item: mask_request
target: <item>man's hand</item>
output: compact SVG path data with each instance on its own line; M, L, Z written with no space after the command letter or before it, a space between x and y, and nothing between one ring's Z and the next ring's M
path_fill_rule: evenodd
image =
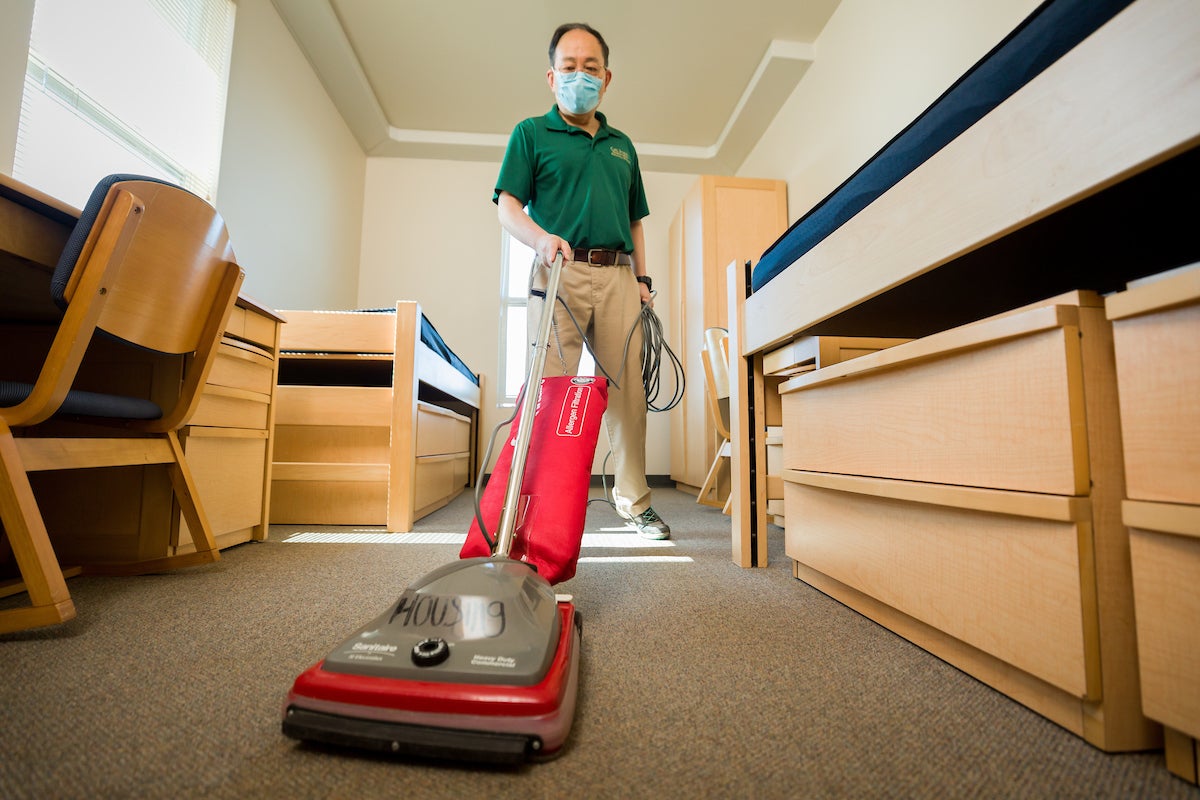
M643 283L639 282L637 285L639 288L641 303L653 307L653 297L650 288Z
M550 267L559 252L563 252L564 262L573 260L573 250L567 241L551 234L545 234L537 239L535 250L546 266Z

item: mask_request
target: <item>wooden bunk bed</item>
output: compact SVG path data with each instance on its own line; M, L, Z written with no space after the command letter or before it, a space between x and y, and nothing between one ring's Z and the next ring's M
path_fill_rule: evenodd
M1154 524L1126 488L1122 432L1137 413L1132 404L1118 406L1117 376L1131 364L1114 354L1111 295L1200 259L1191 203L1200 174L1200 14L1191 0L1049 0L831 196L797 222L758 262L729 265L733 450L733 558L744 567L766 564L766 431L782 425L786 549L796 576L1109 752L1157 747L1167 721L1168 768L1195 783L1200 710L1150 718L1140 702L1148 674L1174 676L1174 688L1153 691L1160 708L1173 691L1195 710L1200 659L1194 625L1181 622L1200 585L1200 498L1194 493L1166 501L1182 508L1157 529L1184 553L1176 566L1192 578L1183 595L1153 591L1156 570L1131 568L1130 527ZM771 355L811 336L911 339L860 358L788 377L770 375ZM1144 622L1171 617L1151 669L1137 645ZM1193 289L1161 302L1164 307L1197 302ZM1175 335L1198 339L1195 314ZM1183 484L1200 485L1194 458ZM1190 364L1192 386L1200 394L1197 364ZM1133 574L1139 579L1135 622Z
M399 301L394 308L364 311L287 311L281 342L271 522L285 524L384 525L390 531L411 531L414 521L441 507L472 483L477 469L480 379L454 354L413 301Z

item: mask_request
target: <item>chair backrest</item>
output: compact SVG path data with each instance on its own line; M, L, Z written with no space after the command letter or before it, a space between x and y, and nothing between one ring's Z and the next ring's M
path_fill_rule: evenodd
M711 409L719 431L724 438L729 439L729 400L730 392L728 366L728 329L712 327L705 330L704 335L705 341L701 356L704 368Z
M82 210L79 218L61 253L51 280L51 296L56 305L64 311L67 307L68 284L78 280L79 274L76 270L90 236L96 227L97 220L113 185L128 181L136 181L166 183L160 179L130 174L112 174L103 178L96 184Z
M158 180L125 175L108 177L96 187L106 193L80 248L79 256L64 285L62 261L55 272L54 286L63 285L61 300L69 307L94 259L108 260L102 290L106 295L95 327L126 341L162 353L183 354L195 352L205 335L207 313L221 289L226 263L236 263L224 221L211 205L186 190ZM127 192L137 199L130 210L131 217L122 218L125 205L117 201ZM84 228L88 221L84 215L78 228Z
M165 410L163 419L143 426L157 431L180 427L194 409L244 276L237 265L223 220L206 201L178 187L160 180L116 174L100 181L67 245L51 282L55 301L65 309L63 320L29 404L41 407L30 419L44 418L59 405L71 382L96 329L145 349L173 355L193 355L186 359L182 390L175 408Z

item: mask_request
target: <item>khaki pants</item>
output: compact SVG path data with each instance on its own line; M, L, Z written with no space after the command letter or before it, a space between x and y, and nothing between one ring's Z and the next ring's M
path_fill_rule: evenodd
M619 514L635 516L650 507L650 493L645 474L646 402L641 376L642 331L639 319L641 308L640 295L634 275L628 266L593 266L585 262L565 261L562 268L558 296L567 303L579 326L586 334L596 360L609 375L608 406L605 418L614 464L614 498ZM544 374L550 376L577 374L584 341L560 302L556 306ZM543 297L530 296L528 308L528 336L532 350L544 303ZM539 264L534 267L532 288L544 292L549 276L549 268ZM622 355L631 326L633 330L622 370Z

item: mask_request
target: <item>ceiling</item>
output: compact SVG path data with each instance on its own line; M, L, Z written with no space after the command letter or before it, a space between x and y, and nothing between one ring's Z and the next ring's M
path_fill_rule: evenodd
M275 6L367 155L499 161L511 129L521 118L545 113L554 101L545 80L550 35L560 22L586 21L608 40L613 81L601 107L612 124L633 138L645 170L728 174L737 170L813 61L816 39L841 0L607 0L601 3L570 0L272 0Z

